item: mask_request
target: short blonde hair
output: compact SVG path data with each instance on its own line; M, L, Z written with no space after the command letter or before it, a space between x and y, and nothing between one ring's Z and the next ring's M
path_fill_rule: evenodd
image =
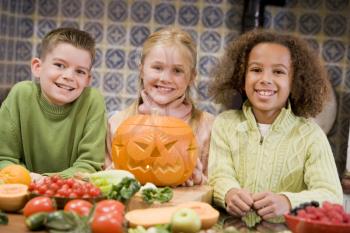
M89 33L78 29L72 28L59 28L51 31L44 37L42 41L41 46L40 58L44 60L47 54L51 51L60 43L67 43L72 45L77 48L86 50L90 53L91 57L91 61L93 61L95 57L95 42Z

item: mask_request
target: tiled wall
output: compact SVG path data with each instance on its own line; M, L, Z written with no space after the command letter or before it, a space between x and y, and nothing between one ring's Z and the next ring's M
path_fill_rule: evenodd
M200 108L214 113L218 113L218 107L211 103L207 95L207 85L210 79L209 72L224 49L226 43L232 38L240 34L244 0L154 0L150 1L134 0L0 0L0 90L11 86L15 83L22 80L31 79L29 62L32 56L36 54L37 47L42 37L51 29L61 26L71 26L83 29L91 33L97 41L97 56L94 68L94 80L92 85L100 89L104 94L108 111L125 108L136 97L138 80L137 68L141 45L149 34L158 28L170 25L177 25L190 32L198 45L198 78L196 84L195 99ZM287 0L287 5L282 8L270 6L266 8L265 27L285 33L297 34L308 39L313 46L319 50L320 54L325 60L336 95L338 103L337 120L329 134L329 138L336 156L339 169L344 170L350 114L350 26L349 18L350 14L350 0Z

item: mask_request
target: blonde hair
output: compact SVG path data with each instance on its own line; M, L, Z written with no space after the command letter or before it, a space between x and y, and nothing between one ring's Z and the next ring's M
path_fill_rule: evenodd
M90 53L91 57L91 61L93 61L95 56L95 42L89 33L78 29L72 28L59 28L51 31L46 35L42 41L41 46L40 58L44 60L46 55L56 47L60 43L67 43L72 45L77 48L86 50Z
M140 64L143 65L145 60L147 56L153 48L160 45L164 45L177 46L185 51L189 55L190 61L190 74L188 75L193 75L194 80L196 75L197 59L197 46L193 40L190 34L183 30L177 27L165 27L151 34L143 44L142 52L140 60ZM195 130L202 114L196 108L191 98L190 93L190 89L194 87L193 79L191 83L185 92L186 100L193 105L190 123L194 131ZM139 97L138 104L140 104L142 100L140 96L140 93L143 88L142 78L139 78L140 85L139 92Z

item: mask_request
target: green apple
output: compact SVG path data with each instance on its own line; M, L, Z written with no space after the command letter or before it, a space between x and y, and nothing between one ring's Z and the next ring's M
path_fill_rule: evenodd
M201 227L201 221L199 216L193 209L187 208L180 208L174 212L172 216L171 221L172 232L175 233L196 233L200 231Z

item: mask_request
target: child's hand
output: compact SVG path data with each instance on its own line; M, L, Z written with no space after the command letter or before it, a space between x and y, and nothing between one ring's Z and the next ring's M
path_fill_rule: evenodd
M238 217L245 216L247 212L251 210L251 208L253 205L253 200L252 196L250 192L244 189L231 188L227 193L225 199L227 212L232 215Z
M191 176L183 185L184 186L191 186L204 184L207 180L206 176L203 173L203 166L199 158L197 158L196 166L195 167Z
M38 182L42 180L43 179L45 179L43 178L45 177L40 174L31 172L30 174L32 182Z
M288 212L291 208L290 203L287 197L283 195L270 192L260 192L262 193L257 193L252 195L254 201L254 205L253 205L256 210L257 214L261 216L264 220L275 217L280 216Z

